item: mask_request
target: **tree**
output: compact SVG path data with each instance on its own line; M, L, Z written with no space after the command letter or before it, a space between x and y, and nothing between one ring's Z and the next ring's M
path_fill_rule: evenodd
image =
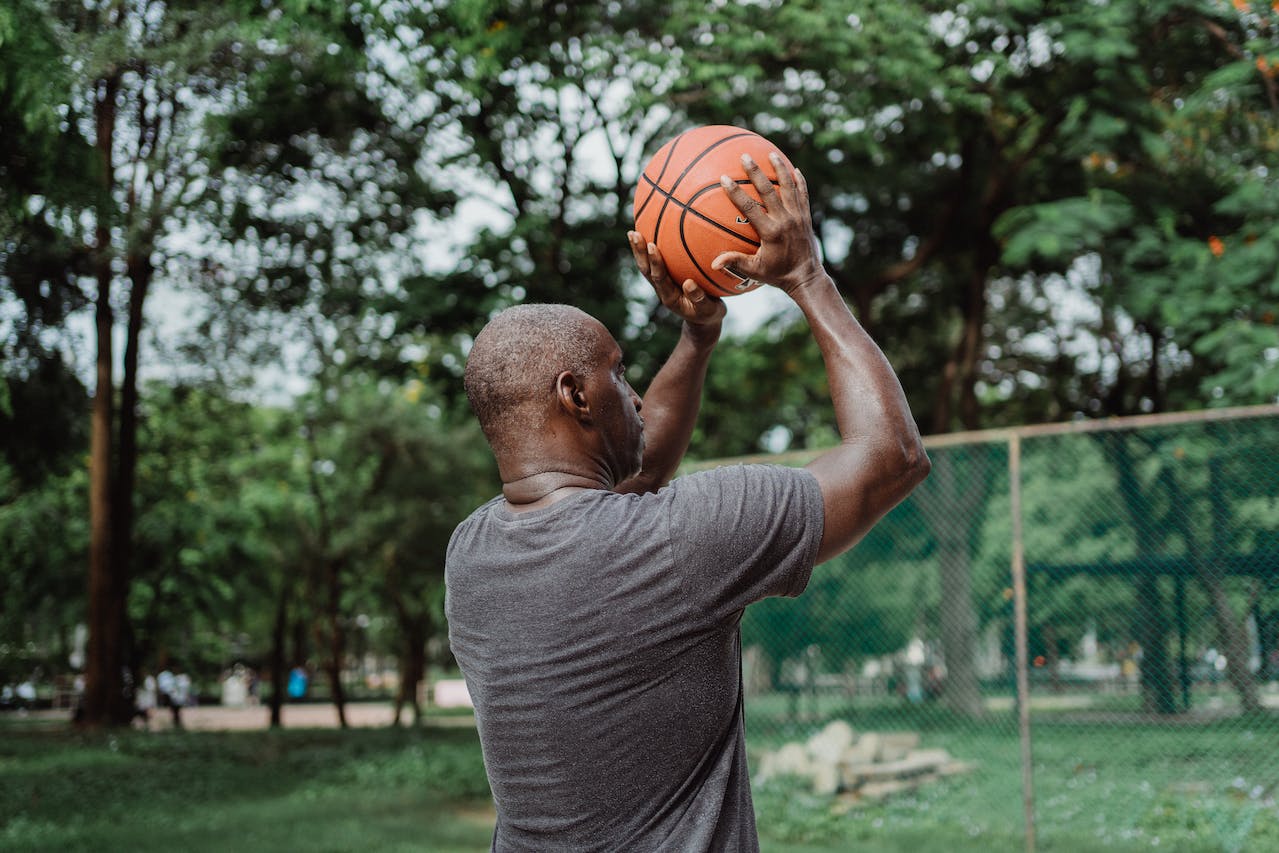
M1267 105L1274 89L1259 38L1273 40L1273 30L1256 15L1213 6L1127 3L1084 11L1065 3L968 4L961 10L938 11L926 4L870 4L852 14L840 7L798 4L762 9L687 3L673 20L699 22L681 45L687 68L671 92L694 118L763 128L788 151L813 184L830 269L862 319L883 340L918 415L933 433L1012 420L1053 420L1074 412L1125 413L1196 401L1217 357L1244 371L1247 400L1264 399L1254 371L1274 348L1264 312L1254 311L1247 323L1247 347L1223 348L1225 332L1190 342L1181 331L1144 319L1161 292L1158 310L1190 318L1170 294L1161 256L1193 258L1191 291L1204 289L1204 260L1225 246L1206 240L1229 225L1189 226L1192 241L1179 247L1178 222L1216 192L1218 210L1262 216L1264 193L1253 186L1273 120ZM943 618L948 658L971 659L974 616L968 597L966 546L939 553L951 591ZM1101 306L1095 335L1102 363L1094 368L1073 352L1070 324L1045 294L1078 292ZM1227 296L1211 285L1219 310L1231 316L1273 274L1269 248L1249 248ZM1184 172L1168 138L1217 139L1224 120L1228 133L1205 146L1200 166ZM963 504L971 482L934 471L934 483L956 485L936 500L938 523ZM1124 302L1122 282L1139 279L1142 264L1155 263L1162 286L1142 277L1143 293ZM1151 241L1126 255L1114 236L1138 229ZM1085 261L1115 253L1131 260L1117 271L1106 260L1092 279ZM947 686L970 697L975 697L975 678L961 677ZM1137 330L1150 332L1150 358L1131 343ZM1265 245L1255 225L1247 246Z
M666 91L678 62L663 47L655 25L670 11L664 2L632 1L607 5L484 1L475 3L432 2L416 5L403 20L416 36L402 44L430 113L427 126L433 138L448 141L429 153L428 167L444 171L461 203L441 233L454 235L458 263L407 281L396 328L405 334L475 334L493 310L521 301L569 302L596 316L624 342L634 376L653 375L677 338L674 323L649 324L657 308L650 290L640 289L624 233L633 225L630 208L634 186L649 155L675 131L681 118L667 107L654 106L646 93Z
M220 669L230 661L229 639L237 636L249 615L248 604L269 595L270 533L257 528L253 505L245 499L260 472L249 466L263 440L257 436L261 418L248 404L236 401L217 386L148 384L145 405L140 408L137 501L138 519L134 546L136 558L130 586L128 621L132 655L128 663L137 684L141 668L155 669L167 662L196 672Z
M59 151L93 150L97 185L61 208L49 204L39 217L25 221L7 261L23 260L15 280L29 281L31 289L59 293L69 285L95 303L97 355L91 442L89 616L90 641L86 675L85 722L92 725L123 724L131 717L130 699L122 688L122 671L129 659L126 607L133 559L134 493L136 481L140 346L148 295L171 261L185 252L171 237L195 191L212 178L201 153L209 118L257 92L252 82L259 76L276 77L300 55L332 56L328 49L358 60L363 45L360 29L343 18L285 4L231 3L164 4L133 0L125 2L23 4L21 18L48 46L26 80L46 71L52 81L71 71L66 92L49 92L45 106L64 119L58 125ZM115 397L113 336L121 304L126 316L119 401ZM280 44L296 46L295 56L282 55ZM46 261L37 268L25 263L36 256ZM75 57L64 67L62 57Z
M364 545L360 564L370 567L366 576L371 600L392 614L398 631L400 674L395 716L398 725L402 706L410 705L415 725L422 717L417 691L426 674L428 641L443 637L444 557L453 529L476 507L495 494L499 486L492 457L470 413L450 408L447 400L419 381L414 380L376 395L368 387L354 396L360 412L371 413L353 422L350 455L378 460L378 471L352 523Z

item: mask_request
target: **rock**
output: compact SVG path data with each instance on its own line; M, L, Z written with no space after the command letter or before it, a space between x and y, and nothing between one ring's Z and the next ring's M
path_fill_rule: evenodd
M837 720L812 736L804 743L792 742L762 756L756 781L761 782L779 776L798 776L810 780L814 794L833 798L840 809L846 811L863 800L873 801L950 776L970 771L974 765L955 760L945 748L919 748L920 734L913 732L865 733L856 738L851 725Z
M844 753L854 742L854 731L848 723L841 720L837 720L830 723L809 739L806 745L808 753L814 762L834 765L840 761Z
M937 778L940 774L941 768L951 762L949 754L945 749L931 749L929 750L915 750L902 759L886 762L845 764L842 768L841 780L845 788L859 790L864 789L866 785L889 781L900 781L917 780L921 777Z
M842 762L846 764L868 764L875 761L879 753L881 745L881 738L877 733L869 732L861 735L853 745L846 749L841 757Z
M755 781L760 784L773 778L786 775L800 775L807 776L809 772L809 763L803 749L796 744L788 744L777 750L764 753L761 758Z
M812 776L813 782L813 793L822 796L830 796L837 793L841 784L841 775L838 766L832 763L820 763L815 765Z
M859 762L841 765L841 787L846 790L856 790L873 772L876 765L872 762Z
M858 792L863 798L876 800L881 799L893 794L911 789L916 786L911 782L900 780L884 780L863 785Z
M932 749L913 749L905 756L905 760L909 762L917 762L929 764L936 769L951 762L952 758L947 750L938 748Z
M912 750L916 749L920 742L920 735L916 732L891 732L882 734L882 745L876 759L882 761L896 761L902 759Z

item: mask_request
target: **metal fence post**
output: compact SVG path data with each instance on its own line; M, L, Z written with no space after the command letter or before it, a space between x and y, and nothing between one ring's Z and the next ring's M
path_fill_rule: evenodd
M1013 433L1009 435L1009 463L1010 503L1012 519L1011 565L1014 599L1017 701L1021 759L1024 818L1025 822L1025 851L1033 853L1036 846L1035 833L1033 779L1033 761L1031 752L1027 605L1021 499L1021 448L1020 435Z

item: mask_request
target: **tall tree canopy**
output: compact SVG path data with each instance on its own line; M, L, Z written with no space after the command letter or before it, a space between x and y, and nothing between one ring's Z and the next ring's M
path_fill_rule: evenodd
M161 565L184 570L233 564L232 549L185 564L153 558L205 528L165 513L184 476L219 484L196 495L238 495L239 475L197 467L159 482L138 463L201 406L236 414L271 367L344 437L351 406L392 404L350 386L415 383L442 415L383 423L391 456L419 461L439 454L403 438L415 428L453 435L466 350L491 312L516 301L570 301L599 316L622 340L637 384L654 373L677 333L632 267L625 239L634 185L648 156L693 123L739 123L775 140L808 177L826 261L841 290L894 362L925 432L1270 400L1279 395L1279 197L1279 14L1270 4L1205 0L1078 4L1045 0L744 4L681 0L615 0L606 4L481 0L368 0L336 5L297 0L15 0L0 11L0 339L1 540L25 544L30 521L88 496L89 524L19 563L28 574L81 558L90 562L88 720L125 720L124 665L163 637ZM835 438L819 356L797 314L784 310L749 333L725 341L714 359L692 455L704 458L827 444ZM359 484L298 485L289 466L317 449L282 415L251 421L279 438L269 465L300 494L356 494ZM967 599L982 519L974 513L945 556L947 596ZM176 356L199 393L155 388L157 420L144 430L147 357ZM962 498L944 490L991 480L957 456L918 516L931 524ZM187 338L145 337L158 291L186 294ZM308 572L343 548L307 545L239 556ZM260 513L234 522L255 530L265 517L307 519L315 506L250 489ZM336 632L358 573L348 565L331 576L339 596L319 609ZM292 592L284 573L262 586L228 586L271 599L273 625ZM430 597L431 561L401 579L417 606ZM78 352L72 321L93 313L92 356ZM977 608L965 605L953 636L970 637ZM728 309L746 314L763 296L735 297ZM409 634L427 617L421 608L401 622Z

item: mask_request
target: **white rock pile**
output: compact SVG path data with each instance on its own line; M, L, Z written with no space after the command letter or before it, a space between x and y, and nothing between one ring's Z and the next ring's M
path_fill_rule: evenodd
M877 800L946 777L968 772L973 765L955 760L945 749L922 749L918 732L865 732L858 734L846 721L833 721L804 742L788 742L777 750L764 753L759 762L756 783L762 783L775 777L792 776L809 780L815 795L839 795L846 800Z

